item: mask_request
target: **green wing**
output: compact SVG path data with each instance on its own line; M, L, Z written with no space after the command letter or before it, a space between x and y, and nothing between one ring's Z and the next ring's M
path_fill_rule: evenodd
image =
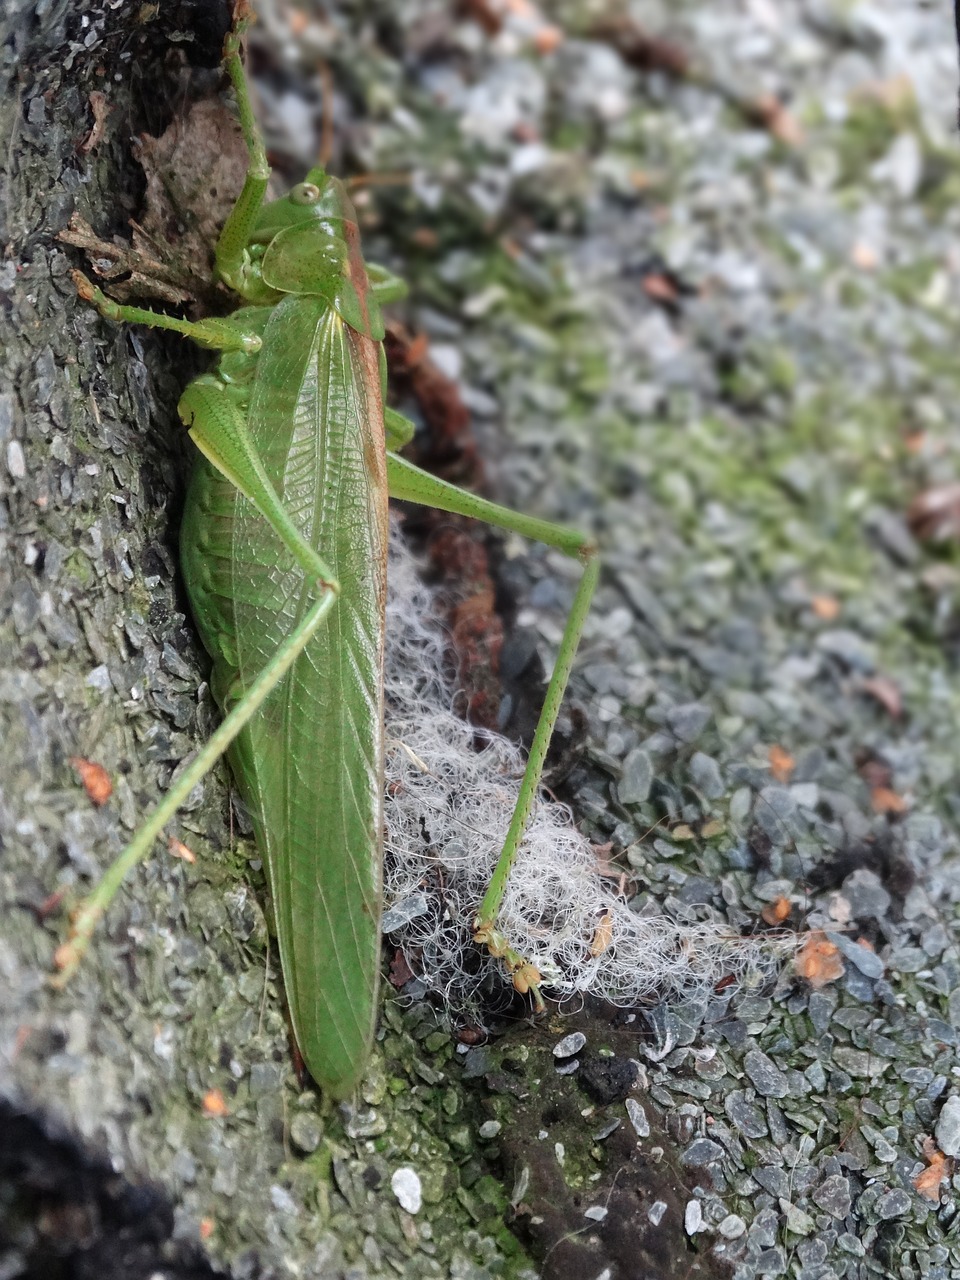
M335 572L342 593L327 622L230 751L230 761L254 823L274 902L282 969L296 1038L312 1076L335 1097L350 1093L364 1065L373 1035L378 977L382 847L382 688L387 502L378 344L349 327L324 299L288 297L277 306L264 331L249 407L250 429L269 475L297 526ZM182 538L184 569L195 617L214 660L213 690L222 707L229 709L316 598L312 587L255 509L201 460L188 499Z

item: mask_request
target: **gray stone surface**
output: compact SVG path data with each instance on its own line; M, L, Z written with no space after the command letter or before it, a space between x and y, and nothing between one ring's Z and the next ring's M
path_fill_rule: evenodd
M141 210L128 139L213 83L168 81L170 32L122 8L56 3L4 12L4 172L0 418L2 646L0 1090L4 1104L53 1119L126 1178L154 1178L187 1239L237 1275L492 1275L527 1265L504 1227L531 1198L583 1200L555 1237L582 1230L582 1204L605 1204L589 1274L601 1274L628 1208L599 1198L589 1177L607 1158L683 1170L682 1153L705 1154L713 1185L634 1194L638 1219L736 1276L864 1277L882 1239L890 1274L957 1275L954 1174L927 1197L914 1188L930 1135L948 1157L960 1149L952 1088L958 1024L955 635L958 580L951 550L931 548L906 512L922 493L956 482L960 204L955 128L956 58L948 10L896 2L648 5L629 12L655 35L668 30L695 67L688 79L631 65L630 46L589 28L596 12L563 2L550 11L564 38L556 54L512 22L493 35L449 5L329 6L297 30L265 2L258 35L262 114L290 178L313 163L321 140L317 64L333 67L338 169L405 174L405 182L364 191L367 245L411 280L407 319L455 357L496 497L597 532L606 564L571 691L588 716L589 750L567 775L567 795L595 845L626 849L635 906L773 938L768 973L719 976L668 1013L647 1006L633 1023L590 1025L589 1051L637 1058L645 1085L607 1105L585 1097L578 1072L557 1077L549 1048L574 1028L564 1022L460 1055L441 1012L386 1003L380 1048L360 1098L342 1113L296 1087L251 846L232 824L221 772L192 798L178 829L202 856L194 869L159 855L133 877L67 995L44 985L64 919L49 894L79 895L215 721L198 644L178 587L174 545L186 454L173 410L183 381L203 362L180 343L103 325L75 301L67 272L78 259L52 238L76 207L108 235ZM550 656L570 593L567 566L541 548L519 557L509 545L510 580ZM532 1065L537 1039L573 1126L542 1119ZM110 805L94 809L67 762L95 758L115 780ZM833 938L844 974L824 979L804 947ZM87 153L92 91L110 92L105 138ZM419 1179L423 1208L404 1210L389 1187L400 1168ZM901 715L869 689L882 678L896 687ZM770 934L770 908L789 909ZM489 1171L510 1165L508 1188Z

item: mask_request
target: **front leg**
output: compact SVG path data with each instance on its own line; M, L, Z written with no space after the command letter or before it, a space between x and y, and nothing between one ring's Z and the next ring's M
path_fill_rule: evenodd
M191 322L168 314L117 302L110 298L81 272L75 269L71 274L80 297L95 306L103 318L120 323L134 323L177 332L208 349L252 355L259 351L262 345L262 337L248 323L249 318L241 312L229 317L210 317L198 322Z
M242 296L247 296L249 261L248 247L267 189L271 172L262 138L253 111L241 55L243 36L253 17L245 0L239 0L234 28L228 34L224 43L224 65L235 91L238 115L248 153L248 166L243 188L220 233L215 254L216 275L229 287Z

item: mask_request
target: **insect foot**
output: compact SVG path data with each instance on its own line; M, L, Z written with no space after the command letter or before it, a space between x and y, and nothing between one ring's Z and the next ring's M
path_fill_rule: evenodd
M475 922L474 940L478 945L485 946L493 957L503 961L516 991L522 995L531 995L536 1013L544 1013L545 1005L540 990L542 975L538 967L533 963L523 958L515 949L510 946L505 936L490 925L481 924L479 920Z

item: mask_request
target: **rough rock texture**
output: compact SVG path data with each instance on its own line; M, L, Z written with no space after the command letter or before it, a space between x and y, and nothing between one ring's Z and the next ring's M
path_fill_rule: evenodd
M549 1274L557 1259L618 1280L651 1225L689 1272L800 1276L957 1275L955 1054L960 1015L957 909L957 453L958 164L954 36L945 12L900 2L564 4L503 23L494 3L333 4L299 18L264 0L253 62L275 156L292 178L314 160L323 135L317 65L331 70L337 164L345 171L408 175L368 194L366 241L412 282L411 321L430 333L435 356L459 376L505 500L597 530L606 568L573 690L588 714L592 748L567 785L581 821L633 872L636 908L725 921L732 930L795 929L799 955L770 990L719 988L701 1006L582 1018L586 1044L569 1060L549 1050L573 1025L557 1017L491 1046L455 1053L441 1012L386 1002L381 1048L357 1106L335 1113L296 1088L249 845L231 831L225 776L208 779L179 830L203 855L194 870L159 855L131 880L68 993L43 985L64 921L50 894L82 891L214 718L177 582L174 532L186 458L172 408L195 359L176 339L109 327L76 303L66 273L76 258L52 239L75 209L106 235L140 211L142 181L128 144L215 86L214 72L183 72L185 52L209 64L219 42L189 8L54 3L5 10L0 113L4 298L0 419L3 755L0 764L0 1094L14 1153L2 1167L3 1275L51 1275L56 1258L87 1256L88 1274L203 1274L201 1252L236 1276ZM503 576L529 603L521 618L555 644L571 585L565 563L541 550L522 558L511 545ZM115 796L99 811L85 797L69 757L94 759L112 775ZM84 152L99 107L112 107Z

